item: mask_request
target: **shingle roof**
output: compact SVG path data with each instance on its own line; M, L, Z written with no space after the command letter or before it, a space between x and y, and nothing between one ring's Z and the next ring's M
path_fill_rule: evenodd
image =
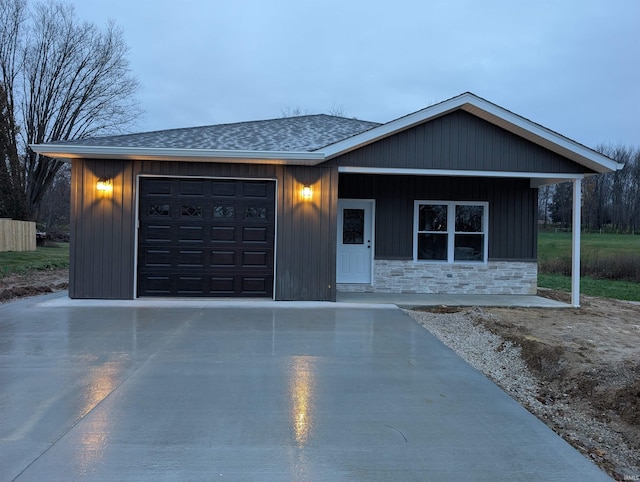
M620 169L624 166L591 149L471 93L468 92L383 124L327 115L314 115L171 130L108 137L30 145L33 150L39 154L59 159L128 159L195 162L268 163L295 165L316 165L348 152L460 109L565 157L595 172L609 172ZM389 167L387 171L395 173L399 168Z
M167 130L134 134L92 138L60 142L66 145L85 146L160 148L233 150L274 151L313 151L381 125L377 123L348 118L319 114L276 119Z

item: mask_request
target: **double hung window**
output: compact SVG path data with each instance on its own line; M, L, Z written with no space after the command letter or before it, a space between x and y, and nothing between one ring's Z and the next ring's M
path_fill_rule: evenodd
M414 210L414 261L452 262L487 262L488 202L425 201L415 201Z

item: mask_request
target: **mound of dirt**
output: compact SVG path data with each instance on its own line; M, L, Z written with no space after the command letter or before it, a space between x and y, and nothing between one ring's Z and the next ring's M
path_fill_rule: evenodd
M64 290L68 288L68 269L58 269L60 270L40 271L35 271L25 274L13 274L0 279L0 302L5 302L13 299L32 296Z

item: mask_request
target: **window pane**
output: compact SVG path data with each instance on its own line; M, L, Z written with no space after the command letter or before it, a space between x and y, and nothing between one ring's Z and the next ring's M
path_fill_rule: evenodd
M343 244L364 244L364 209L343 209Z
M247 207L245 211L245 219L267 219L267 211L266 207Z
M419 231L447 231L447 205L420 205L419 210Z
M202 217L202 207L199 205L187 205L183 204L182 207L181 211L181 215L184 217Z
M456 215L455 232L483 232L483 213L484 209L483 206L477 205L470 206L458 205L456 208Z
M169 216L170 214L170 207L167 203L162 205L150 205L149 210L149 215L154 216Z
M234 206L221 206L213 206L213 218L235 218Z
M418 249L417 258L423 260L440 260L447 261L447 239L449 237L445 234L418 234Z
M454 261L484 261L484 235L480 234L456 234L454 242Z

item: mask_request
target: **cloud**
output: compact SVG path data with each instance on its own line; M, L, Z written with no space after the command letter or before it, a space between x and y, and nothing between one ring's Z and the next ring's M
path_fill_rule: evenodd
M80 18L100 23L111 17L124 27L131 49L132 68L145 86L140 98L148 112L146 127L152 129L278 117L285 108L299 107L310 112L325 112L335 103L343 105L348 116L384 122L468 90L559 132L591 146L607 140L639 145L637 113L640 109L640 66L637 61L640 43L635 23L640 16L640 3L635 0L598 1L582 0L579 5L569 0L542 0L537 2L454 0L429 1L407 0L396 1L274 0L150 2L75 0Z

